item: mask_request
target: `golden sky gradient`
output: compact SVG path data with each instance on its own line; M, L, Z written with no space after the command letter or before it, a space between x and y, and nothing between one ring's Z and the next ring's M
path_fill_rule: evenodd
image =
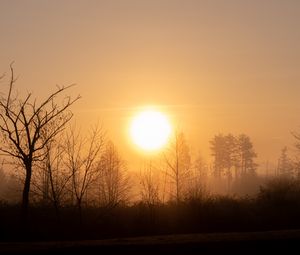
M194 153L200 150L204 156L209 155L209 139L218 132L246 133L251 137L261 162L268 160L275 161L284 145L293 146L293 140L290 131L300 130L300 1L294 0L250 0L207 1L195 0L162 0L52 1L22 1L2 0L0 4L0 29L1 33L0 50L0 72L8 72L10 61L15 61L15 70L19 75L18 86L21 91L32 91L39 96L45 95L54 88L56 84L78 84L71 94L80 93L83 98L73 107L77 122L86 126L100 119L112 140L116 143L125 158L131 158L136 154L128 141L128 123L133 114L142 107L153 104L170 116L174 124L184 130ZM2 92L5 85L3 80L0 84Z

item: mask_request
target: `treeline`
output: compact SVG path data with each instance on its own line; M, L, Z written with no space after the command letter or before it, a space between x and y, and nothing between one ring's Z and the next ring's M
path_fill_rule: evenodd
M175 201L151 206L142 201L129 205L120 205L113 208L99 207L83 207L81 221L77 210L72 206L65 206L61 208L61 217L57 219L54 207L38 204L34 204L30 209L27 228L21 228L17 219L18 215L18 207L12 205L0 204L0 240L10 241L39 240L80 240L153 235L217 232L234 232L296 229L300 227L299 215L300 211L300 184L297 180L277 178L264 185L256 197L237 198L226 196L208 196L202 199L186 199L179 203Z
M244 134L237 136L230 134L226 135L220 134L216 135L212 141L210 141L212 153L213 158L214 156L213 169L213 173L216 179L220 180L222 176L227 179L227 189L229 194L233 187L243 183L246 179L252 186L256 180L257 176L257 172L256 172L258 164L255 162L256 154L254 150L253 145L250 139L251 138Z

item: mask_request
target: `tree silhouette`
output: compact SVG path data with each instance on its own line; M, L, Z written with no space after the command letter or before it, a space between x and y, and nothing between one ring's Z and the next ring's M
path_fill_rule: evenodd
M71 119L73 115L69 110L70 106L80 98L80 96L73 98L64 95L62 103L57 102L58 97L61 97L65 91L72 87L72 85L69 86L57 87L56 91L52 93L41 103L37 103L37 99L32 99L32 95L30 92L24 99L14 94L14 85L16 81L12 64L10 67L11 75L8 92L6 96L1 96L0 101L0 127L3 143L0 148L0 150L4 155L9 156L19 161L22 165L25 172L25 176L22 200L22 218L24 223L27 218L29 202L29 196L32 173L33 165L35 162L43 160L45 156L44 148L51 141L63 130L65 126Z
M101 127L97 125L90 131L88 136L84 137L80 135L80 133L76 131L74 127L70 129L66 136L65 146L66 154L66 165L68 169L69 173L71 177L71 187L72 203L74 199L74 201L77 207L79 214L80 221L82 221L82 206L83 200L87 193L91 185L95 182L98 172L98 161L101 155L104 143L104 134Z
M254 158L258 157L257 156L253 148L253 145L250 139L250 137L244 134L240 134L238 138L238 149L240 157L239 159L241 170L241 175L254 175L256 171L257 164L254 162Z
M152 162L150 160L145 166L143 170L141 171L140 176L141 195L142 201L146 203L149 207L152 207L159 204L160 202L159 192L160 190L160 184L158 176L158 170L154 167Z
M230 134L226 135L220 134L214 137L210 142L211 145L212 155L214 158L214 175L217 179L221 179L222 176L225 175L227 179L227 187L228 193L230 189L233 177L233 169L234 171L234 176L236 181L243 177L255 176L257 164L254 161L256 154L253 148L253 144L248 136L244 134L242 134L237 137Z
M230 157L230 150L228 150L228 145L226 137L222 134L219 134L214 136L214 137L210 142L211 147L212 155L214 158L214 175L217 179L221 178L225 171L231 164L229 161Z
M192 170L190 174L188 189L187 188L188 194L187 193L188 199L193 199L191 200L197 199L201 199L206 195L207 191L207 187L208 171L208 167L205 161L201 155L199 154L193 164Z
M98 178L99 178L99 182L100 196L101 204L109 208L114 207L118 205L122 202L126 202L128 199L128 193L130 189L130 181L126 171L125 162L121 158L119 154L115 145L110 141L108 141L105 146L105 148L101 156L100 163Z
M278 168L277 170L281 177L287 178L292 177L294 168L292 160L290 159L288 155L288 151L287 147L285 147L281 150L281 154L280 157L278 161Z
M66 154L65 149L63 145L63 137L61 136L55 141L53 141L45 146L45 160L40 164L41 176L41 183L38 183L38 187L41 186L40 190L42 191L43 199L44 201L52 203L55 209L56 215L58 220L60 220L60 208L62 204L64 199L67 195L68 191L67 188L72 176L67 169L65 165L65 158Z
M164 156L168 169L168 175L175 187L175 192L173 195L178 203L183 199L184 187L189 176L191 165L191 159L189 149L183 132L176 131L172 140L169 147L168 151Z
M219 179L224 175L227 177L228 182L228 186L229 188L232 178L232 170L235 165L236 165L237 149L237 142L235 137L231 134L226 135L220 134L215 136L214 136L213 140L210 141L211 147L212 155L214 158L214 176Z

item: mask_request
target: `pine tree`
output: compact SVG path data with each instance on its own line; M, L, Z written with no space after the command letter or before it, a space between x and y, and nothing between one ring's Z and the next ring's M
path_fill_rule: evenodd
M280 176L285 177L292 177L293 173L293 165L291 160L288 155L288 151L287 147L285 147L281 150L281 154L280 157L278 161L278 172Z

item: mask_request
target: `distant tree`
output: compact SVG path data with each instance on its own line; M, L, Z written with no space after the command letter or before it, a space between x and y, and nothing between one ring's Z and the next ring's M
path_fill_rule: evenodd
M150 161L145 167L143 170L140 174L141 193L142 201L146 203L149 207L156 205L160 202L159 194L160 182L159 184L158 171L153 166L152 162Z
M231 187L232 182L233 178L233 169L236 169L237 163L237 159L238 151L237 144L238 142L236 137L231 134L227 134L229 135L225 136L225 142L227 150L226 157L226 170L225 174L227 178L227 180L228 192Z
M226 176L228 183L228 190L229 188L233 177L232 175L233 167L236 167L237 163L236 164L237 156L237 141L235 137L231 134L226 135L220 134L214 137L210 142L211 146L212 155L214 158L214 176L218 179L219 179L224 175Z
M292 134L296 141L295 143L296 153L295 159L293 161L294 166L295 174L299 180L300 178L300 134L297 132L292 132Z
M213 166L213 173L216 178L220 178L223 171L225 165L224 160L225 162L225 157L226 149L224 137L222 134L218 134L220 135L215 135L213 139L210 142L210 148L212 152L212 154L210 154L214 157Z
M39 174L34 178L33 183L35 194L39 195L44 203L52 203L55 209L56 215L58 220L60 220L60 209L63 203L66 199L68 192L68 186L70 183L72 177L72 173L68 170L65 163L66 157L66 153L65 148L63 144L64 139L62 135L57 139L52 141L45 146L45 158L38 166L38 171L35 171Z
M115 145L110 141L108 141L105 146L104 150L101 156L100 161L98 177L99 182L98 182L100 194L100 198L101 204L109 208L115 207L121 203L128 201L129 192L131 187L130 186L130 181L129 176L126 170L125 163L121 158L119 154Z
M207 164L201 155L199 155L193 164L193 166L191 170L187 192L187 198L190 199L201 199L206 195L207 191L208 168Z
M102 130L99 126L94 127L86 137L82 137L79 132L76 131L75 128L70 128L69 132L66 135L65 147L66 157L66 166L68 170L71 177L71 191L70 189L72 203L74 201L77 207L79 214L80 222L82 219L82 206L84 198L86 198L88 190L95 181L98 173L98 161L103 149L104 141L104 134Z
M285 147L281 150L281 154L279 159L278 160L278 174L281 176L286 178L291 177L293 176L293 172L294 168L292 160L289 157L287 151L288 153L288 151L287 147Z
M239 159L241 170L241 175L255 175L256 173L257 164L253 161L257 156L254 150L253 145L250 139L247 135L243 134L240 134L238 138L238 143Z
M294 171L295 176L299 181L300 179L300 160L297 159L293 161Z
M22 218L24 223L27 218L29 202L29 195L33 166L35 162L42 161L45 157L45 153L44 148L63 130L65 126L71 119L73 115L69 110L70 106L80 98L79 96L73 99L68 96L63 97L62 103L58 103L57 100L62 94L72 86L58 87L56 91L50 94L45 100L40 103L36 99L32 100L32 94L30 93L23 99L14 93L14 85L16 81L12 64L10 67L11 76L7 95L0 97L0 127L2 144L0 150L4 155L9 156L21 163L25 172L24 184L22 200Z
M195 172L195 175L198 176L198 177L202 183L205 183L208 177L208 167L207 163L201 155L199 154L194 163L194 167L193 168Z
M211 145L212 155L214 158L214 176L219 180L222 176L226 176L227 180L227 187L228 193L230 189L232 181L234 176L236 181L241 177L253 175L254 177L257 165L254 161L256 154L254 151L252 143L250 139L247 135L242 134L236 137L231 134L226 135L220 134L214 137L210 142Z
M217 178L221 178L222 175L231 168L232 163L231 158L231 148L229 148L229 141L228 137L223 135L224 134L220 134L215 136L214 137L210 142L211 147L212 155L214 158L214 176ZM231 141L231 134L230 136L230 143Z
M169 147L168 151L164 156L168 169L168 175L172 183L175 188L175 193L174 191L173 197L175 197L176 201L179 202L183 199L184 191L191 167L191 159L188 145L185 138L184 133L176 131L172 140Z

